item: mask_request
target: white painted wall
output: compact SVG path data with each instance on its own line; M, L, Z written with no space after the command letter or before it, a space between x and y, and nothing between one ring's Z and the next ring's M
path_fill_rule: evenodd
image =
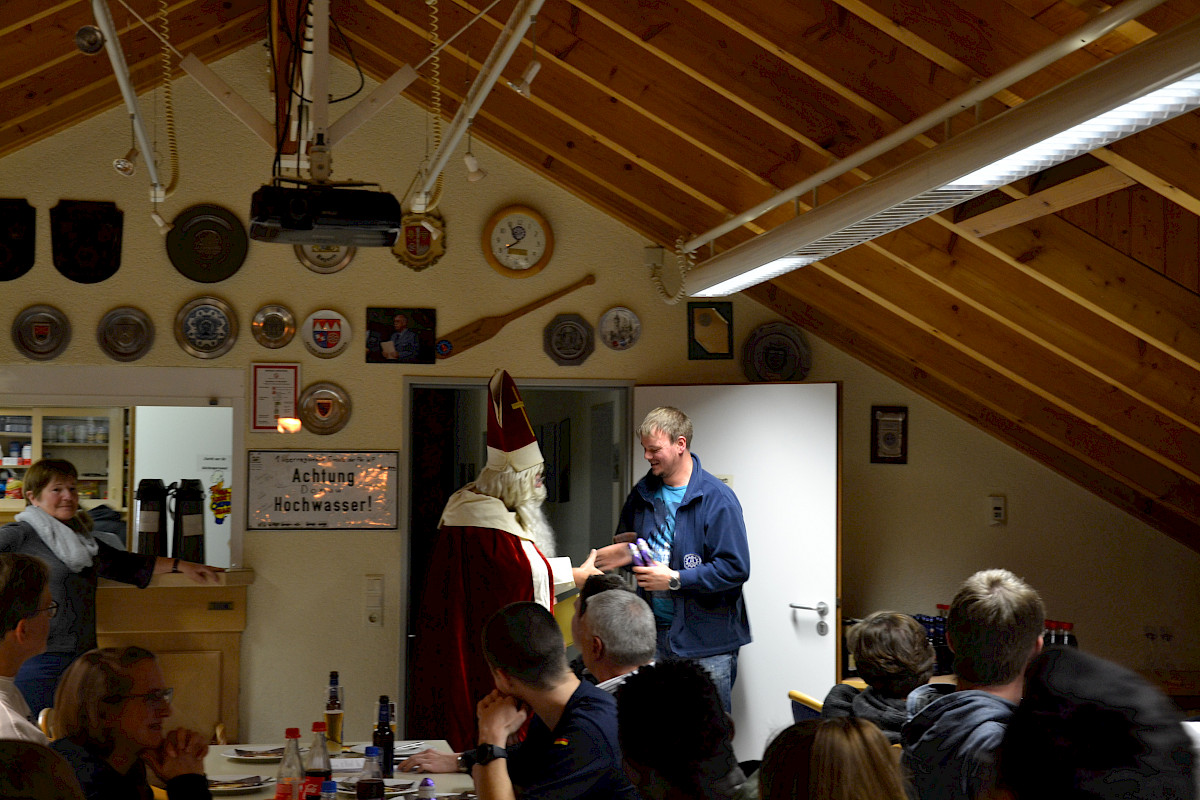
M234 277L216 284L191 283L173 268L149 211L145 178L123 179L111 171L110 160L127 149L128 117L116 109L0 160L0 197L25 197L38 209L37 264L25 277L0 284L0 329L28 304L52 303L69 315L75 336L54 365L114 365L95 345L95 326L109 309L132 303L150 314L158 332L150 354L120 371L159 366L248 369L253 362L300 362L302 385L329 379L347 389L355 407L344 431L331 436L244 433L244 448L404 449L401 374L485 377L501 366L521 378L633 379L643 383L727 383L744 381L739 361L687 361L685 306L662 305L646 281L640 236L477 141L473 148L490 177L469 185L452 158L441 208L447 219L448 253L438 264L418 274L400 266L386 250L362 250L347 270L321 276L298 265L289 247L252 242L246 263ZM843 593L848 613L861 614L881 606L931 612L971 570L1000 564L1028 577L1046 596L1052 616L1076 620L1085 647L1139 666L1143 620L1174 626L1179 662L1200 665L1200 624L1193 619L1200 580L1200 555L1186 550L820 341L813 340L815 380L840 380L845 386L843 466ZM400 693L399 648L404 606L400 566L406 531L383 532L256 532L245 535L244 562L256 570L243 649L242 722L247 740L280 739L284 727L318 720L320 691L330 669L338 669L347 688L347 736L365 738L376 696ZM182 169L178 192L160 208L168 220L196 202L218 203L247 219L251 193L269 178L271 152L186 78L175 85ZM484 315L503 313L592 272L598 283L509 325L495 340L434 365L366 365L358 349L367 305L437 307L439 329L448 331ZM91 286L72 283L53 270L48 211L60 199L115 200L125 212L123 267L112 279ZM425 151L424 112L401 99L349 138L334 152L335 179L379 180L390 192L403 193ZM487 266L478 249L479 229L496 209L511 202L531 203L546 215L558 235L554 260L540 275L524 280L503 278ZM601 346L582 366L558 367L542 351L542 329L558 313L575 312L594 322L613 305L627 305L642 317L643 339L632 351L612 352ZM321 307L339 309L356 327L350 350L334 360L315 359L296 341L274 352L260 347L248 332L252 315L266 303L285 303L300 320ZM208 293L232 304L242 329L230 353L209 363L188 356L175 343L171 328L179 307ZM868 410L872 403L910 406L910 464L905 467L867 464ZM213 65L221 76L264 111L268 110L265 52L252 46ZM360 622L364 574L385 575L384 628L367 628ZM778 319L755 303L737 297L734 301L737 348L757 325ZM993 492L1009 496L1010 524L999 531L983 525L982 499ZM357 82L339 63L331 91L339 95ZM6 352L0 366L32 363Z

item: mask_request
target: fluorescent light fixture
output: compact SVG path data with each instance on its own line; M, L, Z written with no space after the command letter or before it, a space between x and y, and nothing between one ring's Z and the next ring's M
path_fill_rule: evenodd
M698 297L724 296L838 253L952 207L995 188L1033 174L1200 107L1200 20L1199 16L1124 53L964 133L830 201L699 264L686 275L689 294Z

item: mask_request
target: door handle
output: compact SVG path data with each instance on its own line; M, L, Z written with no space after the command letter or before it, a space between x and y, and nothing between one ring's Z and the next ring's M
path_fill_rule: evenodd
M822 601L813 606L807 606L794 603L789 604L790 609L807 610L812 610L817 612L819 619L816 625L816 630L819 636L823 636L827 635L829 631L829 626L825 619L829 612L829 608L828 604Z
M793 609L808 610L815 610L821 618L825 616L829 613L829 606L824 602L820 602L815 606L806 606L793 603L788 605Z

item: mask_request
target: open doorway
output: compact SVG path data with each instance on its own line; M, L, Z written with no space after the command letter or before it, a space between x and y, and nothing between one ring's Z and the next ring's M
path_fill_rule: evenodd
M547 516L556 534L559 555L568 556L578 565L592 548L610 544L620 509L629 487L629 385L621 382L563 383L516 381L546 462ZM486 378L475 381L440 382L414 381L409 384L410 427L408 436L409 518L405 652L400 657L410 675L412 655L421 644L415 640L415 624L426 582L438 578L425 572L444 505L454 491L473 480L486 460ZM405 696L405 714L412 707Z

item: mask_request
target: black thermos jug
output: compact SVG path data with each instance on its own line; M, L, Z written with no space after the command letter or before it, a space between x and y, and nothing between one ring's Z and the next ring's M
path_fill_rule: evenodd
M205 562L204 527L204 504L205 494L200 479L182 479L176 484L172 484L171 489L174 499L172 518L172 557L192 562L201 563Z
M168 537L167 489L161 479L147 478L139 481L135 497L136 553L167 557Z

